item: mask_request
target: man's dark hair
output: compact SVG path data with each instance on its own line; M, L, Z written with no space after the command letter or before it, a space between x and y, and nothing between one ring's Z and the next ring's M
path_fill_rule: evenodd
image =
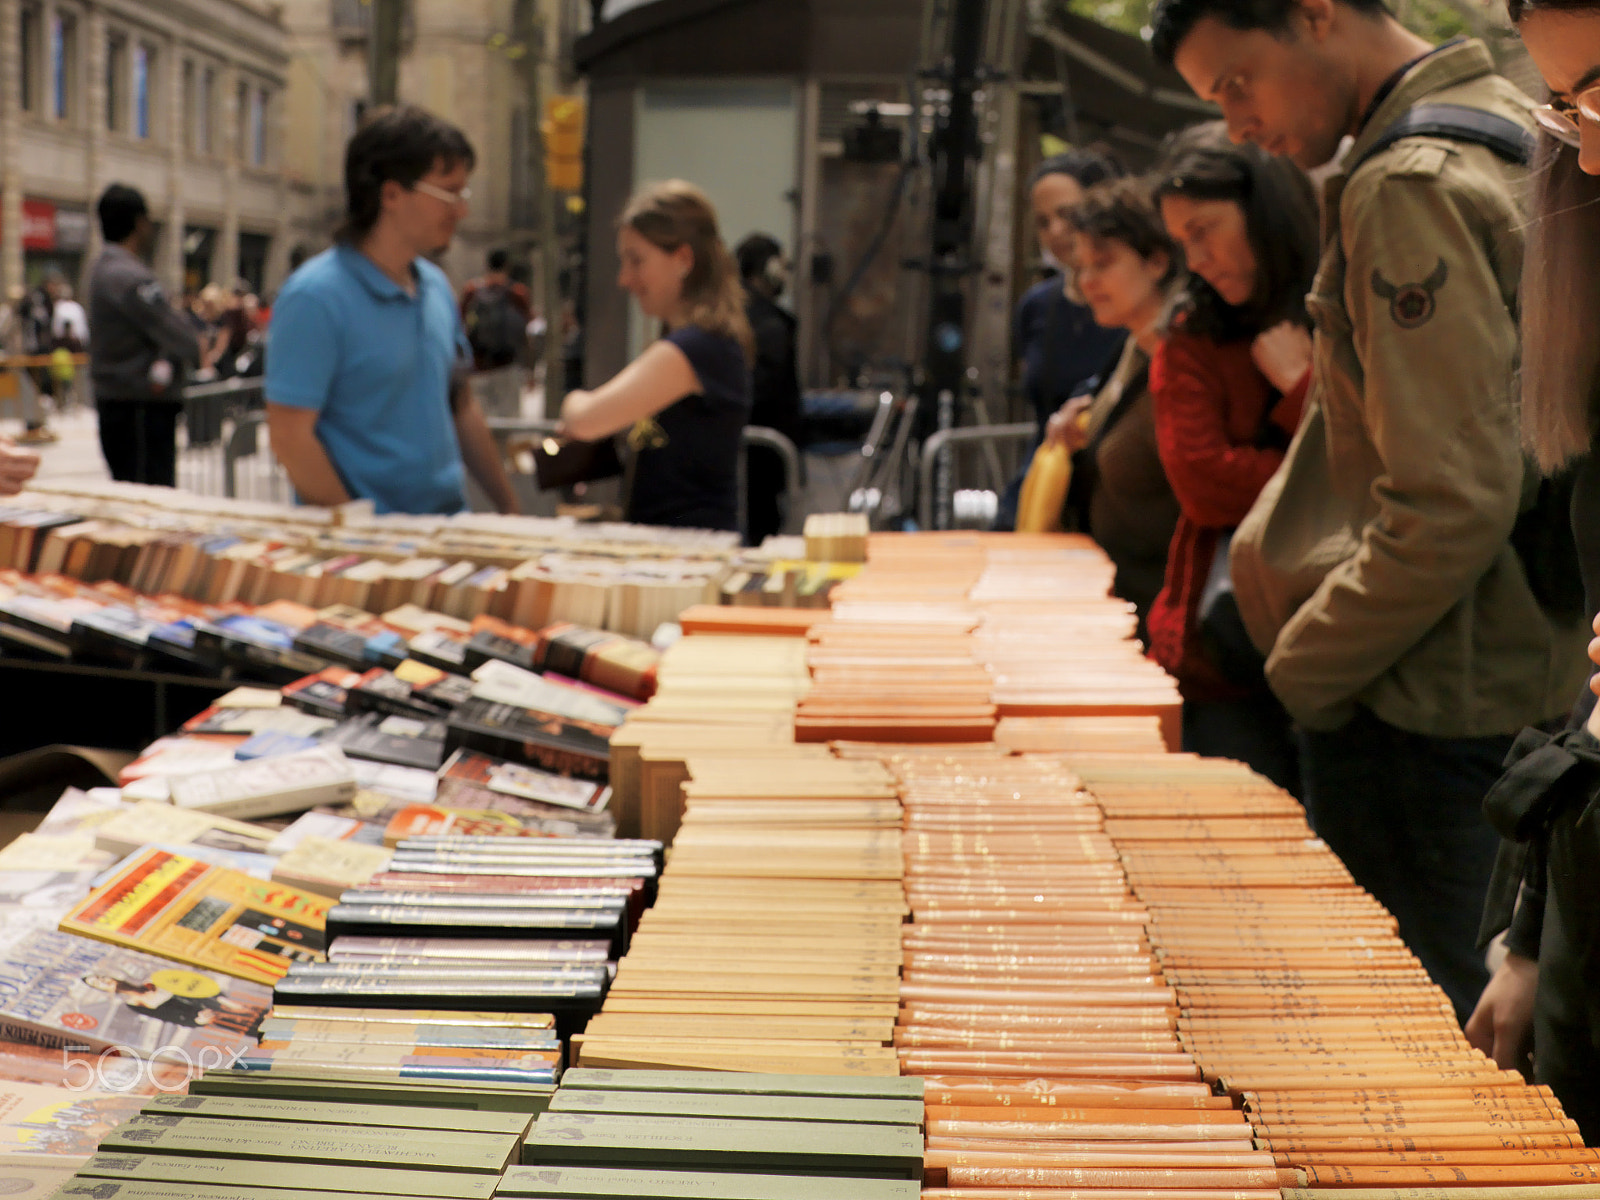
M1177 52L1199 22L1208 16L1230 29L1242 32L1261 30L1277 35L1289 31L1294 13L1300 8L1297 0L1157 0L1150 15L1151 31L1150 43L1153 54L1161 66L1172 67ZM1369 16L1378 16L1390 12L1383 0L1337 0L1350 8Z
M1171 240L1156 210L1147 184L1137 179L1125 178L1106 182L1089 189L1082 200L1068 211L1067 219L1074 231L1092 240L1109 240L1121 242L1147 261L1159 254L1167 256L1168 268L1161 280L1163 287L1177 277L1182 265L1181 253Z
M345 161L346 217L336 236L340 241L355 242L370 232L381 215L383 185L392 181L408 189L437 167L450 170L463 163L470 168L476 165L475 151L463 131L416 106L404 105L375 110L348 144Z
M148 216L149 210L144 196L135 188L121 184L112 184L104 192L96 205L104 242L118 244L126 241L134 232L140 217Z
M510 255L508 251L502 248L497 248L488 253L486 261L488 270L495 273L501 273L506 271L510 263Z
M782 248L776 240L767 234L753 233L744 238L735 249L735 256L742 279L753 279L760 276L771 259L782 254Z
M1086 189L1106 181L1121 178L1127 173L1122 165L1107 148L1096 146L1086 146L1049 157L1040 162L1031 174L1028 183L1029 190L1042 179L1055 174L1067 175Z
M1178 195L1198 201L1231 201L1243 210L1247 235L1257 268L1254 293L1244 305L1231 306L1204 280L1191 272L1174 308L1185 332L1221 342L1250 338L1285 320L1309 325L1304 301L1318 266L1318 207L1308 176L1287 159L1271 157L1254 144L1232 145L1221 138L1205 141L1194 138L1163 162L1156 177L1155 200Z

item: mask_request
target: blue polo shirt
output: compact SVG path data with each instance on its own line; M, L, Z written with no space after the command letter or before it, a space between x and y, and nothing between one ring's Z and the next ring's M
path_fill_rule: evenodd
M357 249L340 244L306 262L286 281L273 307L268 336L264 394L271 403L318 411L316 433L351 496L373 500L377 511L448 515L465 508L464 470L448 399L457 359L472 357L449 281L437 265L416 259L417 295L409 295Z

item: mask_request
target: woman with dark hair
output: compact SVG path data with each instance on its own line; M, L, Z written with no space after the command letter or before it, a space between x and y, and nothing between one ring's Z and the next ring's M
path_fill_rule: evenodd
M1067 216L1072 235L1069 264L1075 289L1102 328L1127 330L1124 349L1097 395L1072 398L1048 420L1046 439L1064 444L1074 458L1066 515L1079 529L1089 533L1116 565L1114 593L1134 605L1143 639L1148 611L1160 588L1179 510L1157 452L1148 367L1160 341L1162 316L1180 269L1178 252L1163 227L1145 186L1127 178L1092 187Z
M1552 738L1527 729L1512 748L1512 765L1485 799L1485 813L1504 838L1480 933L1485 940L1504 930L1507 954L1466 1025L1467 1039L1503 1066L1526 1068L1530 1041L1536 1078L1549 1085L1591 1146L1600 1140L1600 874L1600 831L1590 810L1600 796L1600 743L1596 739L1595 695L1600 676L1591 676L1565 731ZM1535 189L1520 292L1522 335L1522 432L1525 447L1548 474L1572 471L1571 517L1587 612L1600 623L1600 466L1594 455L1600 387L1600 340L1593 331L1600 316L1600 179L1600 57L1600 0L1510 0L1510 15L1551 93L1551 101L1533 112L1544 130L1534 164ZM1600 663L1600 639L1588 651Z
M1229 537L1278 468L1299 421L1309 381L1311 341L1304 303L1317 263L1317 209L1309 179L1287 159L1271 157L1253 145L1234 146L1202 132L1177 146L1159 173L1155 193L1167 230L1185 253L1188 273L1172 314L1169 331L1151 366L1155 426L1162 462L1182 510L1168 557L1166 580L1149 618L1151 656L1178 680L1183 698L1183 748L1196 753L1240 760L1292 792L1298 789L1297 757L1288 716L1267 687L1260 660L1237 618L1228 621L1232 601L1225 586Z
M562 435L592 442L628 429L636 453L626 517L636 523L724 530L738 529L737 467L742 430L750 415L754 343L736 263L720 237L715 210L703 192L688 183L677 180L647 186L630 200L618 222L619 286L632 293L646 316L662 322L666 333L604 386L568 393L561 411Z
M1069 214L1090 187L1124 175L1119 163L1093 147L1074 150L1045 159L1034 171L1028 188L1040 252L1048 264L1059 269L1024 293L1015 313L1014 333L1016 354L1022 365L1022 388L1036 416L1041 439L1049 417L1068 401L1088 379L1109 368L1121 351L1127 331L1098 325L1088 307L1070 297L1071 279L1067 268L1073 235Z

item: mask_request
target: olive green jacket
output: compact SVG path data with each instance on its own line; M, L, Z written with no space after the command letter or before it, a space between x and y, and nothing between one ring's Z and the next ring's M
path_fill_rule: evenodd
M1308 729L1338 729L1361 704L1390 725L1436 738L1504 734L1567 712L1585 676L1585 630L1555 624L1537 604L1508 536L1537 485L1520 452L1515 397L1518 342L1516 319L1526 173L1482 146L1411 136L1325 184L1322 261L1308 302L1315 325L1312 380L1305 417L1285 461L1233 538L1231 564L1237 601L1251 636L1268 656L1267 680L1293 717ZM1433 54L1408 71L1358 136L1346 161L1355 163L1395 120L1420 102L1461 104L1508 116L1531 128L1530 101L1494 71L1482 43L1464 42Z

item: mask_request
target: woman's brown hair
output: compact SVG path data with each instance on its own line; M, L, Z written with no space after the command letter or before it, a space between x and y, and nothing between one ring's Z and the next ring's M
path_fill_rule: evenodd
M661 250L671 253L686 245L692 250L693 265L683 282L683 300L691 322L706 331L731 337L740 344L749 362L755 357L754 337L744 311L745 296L736 262L720 236L715 209L702 190L680 179L646 185L629 200L617 225L629 227Z
M1519 300L1521 315L1522 442L1545 472L1554 473L1588 450L1596 432L1596 410L1600 395L1600 339L1594 335L1594 322L1600 318L1600 273L1594 269L1594 257L1600 246L1600 181L1580 170L1577 150L1544 133L1533 163L1534 191ZM1589 10L1600 6L1592 0L1514 0L1509 7L1513 21L1534 10Z

